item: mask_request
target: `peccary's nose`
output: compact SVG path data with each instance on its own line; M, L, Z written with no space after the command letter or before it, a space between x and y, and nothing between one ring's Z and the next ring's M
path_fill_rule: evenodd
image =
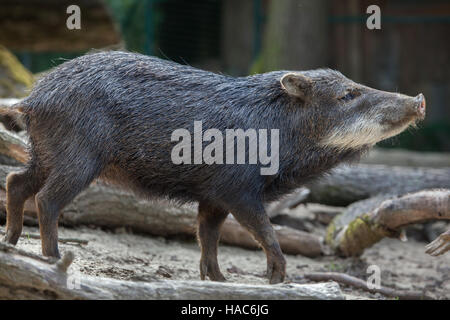
M425 115L426 109L426 101L424 95L421 93L414 98L417 102L417 113L422 117L426 116Z

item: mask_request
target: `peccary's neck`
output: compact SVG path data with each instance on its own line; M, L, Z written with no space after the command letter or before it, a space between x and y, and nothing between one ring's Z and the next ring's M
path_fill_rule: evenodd
M325 174L340 163L357 161L366 148L341 150L319 145L320 138L326 131L332 120L324 117L319 111L321 109L308 106L299 106L297 102L293 102L281 89L278 79L284 72L275 72L253 77L250 82L255 84L249 89L253 92L243 101L252 111L252 120L258 122L257 128L279 129L279 172L275 175L266 177L263 197L265 201L271 201Z
M311 146L305 149L296 148L291 155L293 161L280 160L280 169L277 175L270 177L266 180L266 185L264 189L264 201L273 201L284 195L317 179L330 172L333 168L342 163L349 163L358 161L365 150L353 150L341 151L320 149L315 146ZM286 157L286 155L280 155L280 157Z

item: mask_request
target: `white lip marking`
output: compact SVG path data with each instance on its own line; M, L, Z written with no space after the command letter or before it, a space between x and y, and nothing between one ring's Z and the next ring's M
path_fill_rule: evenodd
M349 126L336 128L321 141L319 145L326 146L336 147L342 150L349 149L355 149L365 145L372 146L378 142L399 134L411 124L409 123L395 129L386 132L383 126L372 120L363 118Z

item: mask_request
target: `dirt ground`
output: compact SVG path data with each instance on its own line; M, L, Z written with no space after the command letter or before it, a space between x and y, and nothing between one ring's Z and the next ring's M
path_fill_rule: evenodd
M76 257L69 272L119 279L137 281L150 281L163 278L177 280L198 280L200 251L196 242L192 240L170 239L133 234L121 229L111 232L86 227L71 229L60 227L59 237L84 239L90 242L86 245L68 244L60 243L61 254L68 250L74 251ZM363 253L362 257L345 259L332 256L325 256L313 259L301 256L286 255L287 263L287 281L307 283L302 274L307 272L328 271L343 272L364 279L369 275L365 271L369 265L377 265L381 271L381 285L404 290L424 290L435 299L450 299L450 254L435 258L424 254L424 243L413 240L404 243L394 239L385 239ZM265 254L261 251L255 251L222 245L219 249L219 262L223 273L230 282L266 284L265 273ZM386 299L386 297L376 294L372 294L341 285L344 294L351 299L365 298L378 299ZM40 241L26 237L19 240L18 247L35 253L40 254ZM38 228L24 227L24 235L38 233Z

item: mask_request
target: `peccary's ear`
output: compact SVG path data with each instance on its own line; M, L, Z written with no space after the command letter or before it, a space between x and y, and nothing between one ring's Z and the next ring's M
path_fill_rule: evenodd
M280 80L281 86L289 95L297 97L303 99L301 100L306 100L311 88L312 84L312 80L308 77L300 73L286 73Z

